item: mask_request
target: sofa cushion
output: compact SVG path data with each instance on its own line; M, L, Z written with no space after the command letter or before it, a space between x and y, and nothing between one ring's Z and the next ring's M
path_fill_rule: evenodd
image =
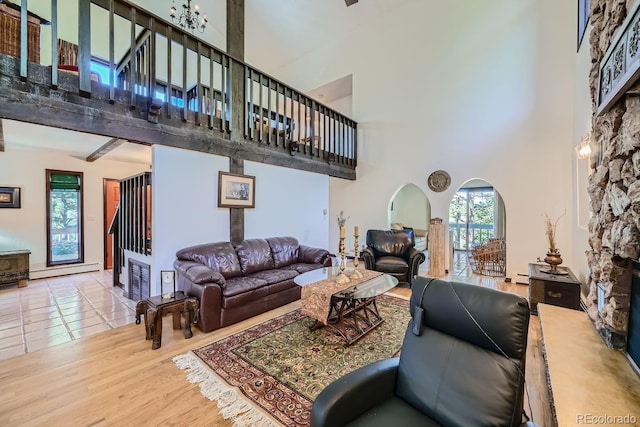
M274 269L274 263L271 249L267 241L263 239L248 239L235 244L234 245L240 264L241 271L245 276L259 271Z
M221 273L227 279L240 276L242 275L241 267L235 250L233 246L230 242L218 242L193 246L179 250L175 256L180 260L197 262Z
M372 248L377 257L386 255L402 257L415 245L414 235L412 230L368 230L366 240L367 246Z
M280 282L268 285L266 287L269 295L274 294L285 291L292 288L297 288L302 289L293 281L295 280L291 279Z
M273 270L267 270L256 272L246 277L251 278L257 278L265 281L269 284L273 284L275 283L292 279L300 273L294 270L276 269Z
M391 256L382 256L384 257L377 258L375 262L376 271L383 271L389 273L404 273L407 269L409 267L407 262L402 258Z
M274 262L274 268L280 268L298 261L299 251L299 244L296 238L290 237L277 237L266 239L270 246Z
M249 277L237 277L232 279L227 280L223 286L222 284L222 291L223 299L245 293L258 290L268 284L266 281L262 279ZM259 297L258 293L254 293L254 298ZM267 295L266 291L263 295Z

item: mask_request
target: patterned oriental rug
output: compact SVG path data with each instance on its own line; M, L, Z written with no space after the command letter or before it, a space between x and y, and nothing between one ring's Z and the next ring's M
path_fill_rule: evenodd
M353 345L347 346L343 338L328 327L312 331L308 328L315 322L298 309L174 358L176 365L187 372L188 381L199 384L202 394L209 399L217 401L222 416L226 419L232 419L235 426L309 426L310 411L315 398L325 386L349 372L373 362L398 355L410 317L407 300L385 295L377 298L378 309L386 321Z

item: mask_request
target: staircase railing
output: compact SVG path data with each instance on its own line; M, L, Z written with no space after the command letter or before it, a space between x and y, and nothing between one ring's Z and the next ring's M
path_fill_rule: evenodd
M151 101L161 104L164 115L169 118L178 117L189 124L208 127L216 136L230 139L232 122L244 123L244 129L236 129L246 141L272 146L294 155L355 168L357 161L357 123L351 119L280 81L230 56L224 52L126 0L79 0L79 12L78 69L80 94L90 98L96 84L108 85L108 101L116 102L116 88L128 91L127 97L132 109ZM109 67L109 77L100 83L92 82L91 69L92 54L91 37L108 39L108 58L103 58ZM232 111L230 102L232 98L231 74L243 73L245 83L242 95L244 111ZM121 58L116 58L116 34L129 34L129 48ZM51 43L52 57L51 81L53 88L58 85L57 44ZM20 76L28 78L26 36L21 43ZM58 0L51 0L51 13L52 39L57 40L57 16ZM21 31L26 34L26 0L22 0ZM100 19L108 20L107 25L101 25ZM101 13L95 13L97 8L103 9ZM240 115L242 120L231 119Z

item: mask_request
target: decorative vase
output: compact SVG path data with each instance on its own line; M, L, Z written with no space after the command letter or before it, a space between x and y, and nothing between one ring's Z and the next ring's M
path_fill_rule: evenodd
M557 275L564 275L568 273L558 270L557 266L563 263L563 259L562 261L561 255L558 249L549 249L544 260L545 263L549 264L550 268L547 270L540 270L546 273Z

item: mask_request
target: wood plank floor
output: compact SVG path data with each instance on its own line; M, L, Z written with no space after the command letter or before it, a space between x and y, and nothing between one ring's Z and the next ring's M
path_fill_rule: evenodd
M185 374L173 364L173 357L268 319L299 307L299 301L221 330L206 334L193 327L194 337L185 341L181 330L172 330L170 316L164 319L161 349L151 351L151 342L144 339L145 331L142 325L131 324L91 336L6 360L0 364L0 426L97 426L168 425L231 426L231 422L221 417L215 403L203 398L197 385L187 382ZM526 376L531 412L535 421L541 425L551 425L545 373L540 342L540 329L537 317L531 318ZM527 286L499 283L495 287L526 295ZM393 292L405 296L411 294L408 288L396 288Z

